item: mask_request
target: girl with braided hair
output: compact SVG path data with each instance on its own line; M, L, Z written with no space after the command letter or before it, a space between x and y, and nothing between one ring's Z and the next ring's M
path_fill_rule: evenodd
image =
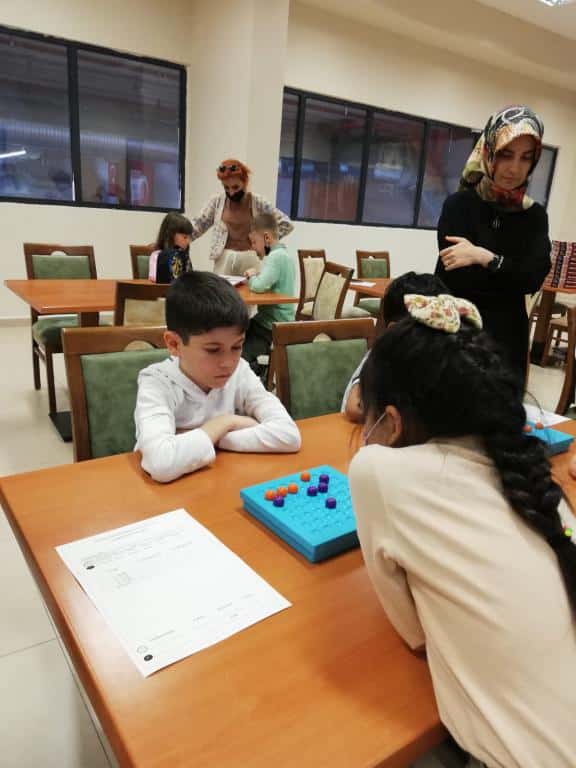
M350 465L350 484L361 545L368 572L390 621L413 649L425 646L441 719L460 746L489 768L574 768L576 764L576 521L557 484L553 481L544 443L524 431L525 415L514 373L504 365L494 342L481 329L482 321L474 304L450 296L428 297L409 295L404 298L409 316L388 329L375 343L360 377L365 443Z

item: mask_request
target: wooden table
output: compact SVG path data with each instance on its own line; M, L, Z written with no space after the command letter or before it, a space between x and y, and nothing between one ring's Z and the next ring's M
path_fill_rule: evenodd
M383 298L387 288L391 281L391 278L365 278L367 279L351 281L349 288L365 297ZM358 283L372 283L372 286L360 285Z
M78 673L121 765L142 768L357 768L406 766L444 737L425 660L411 653L390 625L370 584L358 549L313 566L242 510L239 488L324 462L345 471L354 449L353 427L339 414L301 421L303 451L294 455L249 455L220 452L214 466L166 485L154 483L141 471L137 454L127 454L0 479L0 499ZM53 548L57 545L143 519L183 506L291 602L293 607L145 679L139 673Z
M80 326L97 326L99 322L99 312L114 310L117 280L104 279L45 280L5 280L5 286L41 315L78 314ZM238 293L247 305L266 305L282 303L298 303L299 298L270 292L264 293L251 292L247 285L237 286ZM60 411L49 414L51 420L64 441L69 443L72 439L71 415L69 411ZM149 280L125 280L124 282L148 284Z
M80 325L98 325L97 313L114 309L117 280L99 279L95 280L6 280L4 285L40 314L45 315L74 313L80 315ZM246 284L237 287L238 293L247 305L266 305L282 303L298 303L298 298L270 292L264 293L253 293ZM127 280L121 282L132 282L147 285L148 280Z
M531 362L540 365L544 365L543 355L552 312L557 293L576 294L576 288L563 288L547 286L542 286L542 293L538 310L538 316L532 343L531 352Z

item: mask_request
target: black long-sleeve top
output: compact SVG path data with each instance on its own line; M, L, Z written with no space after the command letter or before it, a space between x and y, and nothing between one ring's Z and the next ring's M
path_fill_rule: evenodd
M516 212L503 212L480 198L473 189L452 194L445 201L438 226L439 251L454 244L446 241L446 236L458 236L466 238L474 245L483 247L503 258L501 268L495 273L477 264L447 272L439 258L436 267L436 272L455 295L468 299L476 304L482 316L485 328L505 349L511 364L525 375L527 361L528 323L525 306L525 295L539 290L551 266L547 214L542 206L535 203L528 209Z

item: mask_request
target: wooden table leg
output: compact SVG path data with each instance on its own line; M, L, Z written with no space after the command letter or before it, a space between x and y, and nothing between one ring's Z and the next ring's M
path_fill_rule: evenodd
M534 334L530 358L531 362L539 365L543 365L543 355L551 316L554 303L555 293L551 291L542 291L541 301L538 310L538 317Z

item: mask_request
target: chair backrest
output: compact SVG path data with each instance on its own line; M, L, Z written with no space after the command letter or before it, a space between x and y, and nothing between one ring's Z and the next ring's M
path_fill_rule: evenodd
M551 268L547 276L544 281L544 285L559 288L576 288L576 242L562 241L553 240L551 246Z
M165 297L169 284L142 284L119 281L116 285L114 325L123 326L165 326Z
M131 266L132 270L132 277L135 279L147 279L149 274L149 259L150 255L155 249L155 245L149 245L130 245Z
M375 334L375 327L372 318L282 323L273 325L273 351L278 397L295 419L304 418L340 411L342 397L352 374L372 344Z
M93 246L88 245L72 246L52 244L24 243L24 249L27 279L97 279L97 274Z
M375 251L375 252L356 250L357 269L356 274L358 279L383 278L390 278L390 259L389 252L385 251Z
M315 296L326 262L326 255L324 250L298 250L298 255L300 278L300 291L299 302L296 313L297 318L305 302L313 300Z
M166 359L169 353L164 347L163 328L94 327L65 329L62 336L71 405L75 460L79 461L132 451L135 443L134 413L137 391L137 380L140 370L151 364Z
M344 301L354 270L348 267L331 262L326 262L316 293L312 313L312 320L328 320L340 318Z

